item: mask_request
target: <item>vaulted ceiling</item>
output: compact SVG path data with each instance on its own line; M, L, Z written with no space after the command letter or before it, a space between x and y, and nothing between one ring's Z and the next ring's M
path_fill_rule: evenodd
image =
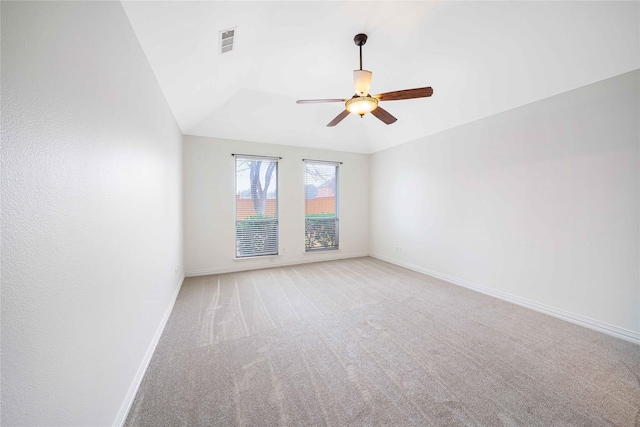
M407 142L604 79L640 68L640 2L453 2L182 2L127 2L122 3L171 108L184 134L369 153ZM432 85L435 94L430 98L388 102L380 104L399 120L388 126L369 114L362 118L352 114L332 129L325 125L344 109L342 103L299 105L294 101L309 98L346 98L353 95L352 71L358 68L358 50L353 41L354 34L365 32L369 38L363 49L364 68L373 72L371 94ZM219 55L219 30L237 28L234 52Z

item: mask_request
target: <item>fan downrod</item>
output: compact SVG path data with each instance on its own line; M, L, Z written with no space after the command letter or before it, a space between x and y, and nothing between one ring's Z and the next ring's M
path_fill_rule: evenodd
M360 33L355 36L354 39L355 44L359 47L360 70L362 70L362 46L366 43L367 39L367 35L365 34Z

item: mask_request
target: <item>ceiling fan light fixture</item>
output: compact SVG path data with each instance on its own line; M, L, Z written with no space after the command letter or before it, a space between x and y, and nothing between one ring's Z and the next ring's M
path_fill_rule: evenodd
M361 116L374 110L378 107L378 101L376 98L369 96L361 96L359 97L354 97L346 101L345 106L346 110L352 113L357 114Z
M355 91L358 96L365 96L369 95L370 85L371 87L372 74L370 71L364 70L354 70L353 74Z

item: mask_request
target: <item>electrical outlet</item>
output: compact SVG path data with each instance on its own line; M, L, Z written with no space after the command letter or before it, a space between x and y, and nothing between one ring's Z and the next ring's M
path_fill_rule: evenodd
M396 253L402 253L402 247L398 246L395 247Z
M175 269L175 275L178 275L180 267L178 264Z

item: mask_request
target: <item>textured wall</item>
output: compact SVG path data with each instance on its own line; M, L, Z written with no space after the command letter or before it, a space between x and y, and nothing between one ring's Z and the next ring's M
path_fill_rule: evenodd
M640 332L639 238L640 228L640 175L639 156L640 74L637 70L372 155L371 164L371 253L480 285L635 332Z
M369 244L369 156L361 154L208 138L191 136L184 136L184 167L185 268L186 274L198 274L304 262L368 254ZM280 256L235 260L235 199L234 195L235 163L231 153L235 153L283 157L279 164L279 230ZM305 213L304 172L303 158L321 160L344 161L339 170L339 194L340 250L305 253L304 217Z
M179 281L175 268L181 263L181 134L119 2L2 2L2 421L2 425L95 426L113 423Z

